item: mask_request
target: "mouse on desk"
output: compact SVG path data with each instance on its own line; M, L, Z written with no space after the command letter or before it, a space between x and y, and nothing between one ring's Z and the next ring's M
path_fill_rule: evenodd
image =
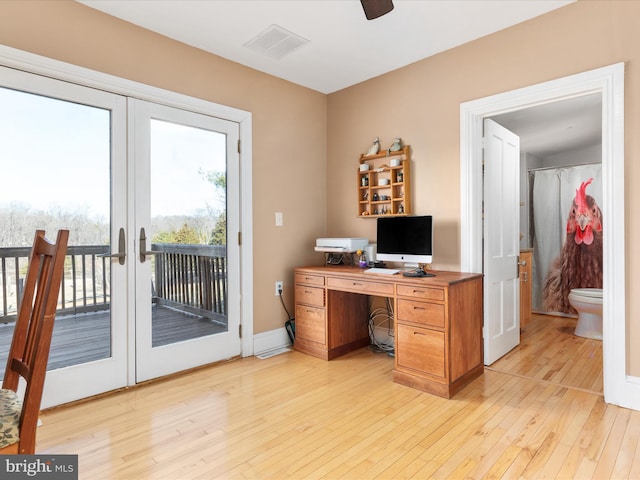
M421 269L417 269L415 270L407 271L403 272L403 276L410 277L433 277L436 275L432 273L429 273Z

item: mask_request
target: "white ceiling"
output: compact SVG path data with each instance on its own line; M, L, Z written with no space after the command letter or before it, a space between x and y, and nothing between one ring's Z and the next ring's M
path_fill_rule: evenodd
M571 0L394 0L395 8L388 14L372 21L366 20L360 0L77 0L86 5L179 41L253 68L327 94L369 79L569 4ZM307 44L278 60L254 52L243 45L272 25L277 25L308 40Z
M255 69L326 94L351 86L569 4L575 0L394 0L395 9L385 16L370 21L366 19L359 0L76 0L81 3L147 29ZM600 104L586 97L501 116L501 123L520 135L522 149L538 155L547 156L581 145L597 143L600 137ZM310 41L287 55L277 59L255 52L244 45L274 24Z
M492 117L496 122L520 136L520 143L521 151L532 154L542 159L548 158L558 154L593 146L601 143L602 121L602 95L597 93L545 104Z

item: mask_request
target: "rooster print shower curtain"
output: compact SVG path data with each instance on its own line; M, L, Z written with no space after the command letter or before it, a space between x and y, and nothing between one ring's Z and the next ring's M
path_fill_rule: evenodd
M568 294L572 288L602 288L602 270L603 260L602 227L604 221L602 209L602 183L601 164L586 165L534 171L532 191L532 243L534 250L534 260L533 311L575 314L568 301Z

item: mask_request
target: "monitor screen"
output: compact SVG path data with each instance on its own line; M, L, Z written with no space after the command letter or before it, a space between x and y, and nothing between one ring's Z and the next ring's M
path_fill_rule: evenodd
M433 247L433 223L432 216L404 216L400 217L378 217L377 222L377 248L376 259L382 261L388 261L412 264L432 263Z

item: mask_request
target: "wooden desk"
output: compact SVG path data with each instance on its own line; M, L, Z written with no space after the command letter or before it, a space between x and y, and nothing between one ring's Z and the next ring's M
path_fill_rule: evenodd
M482 300L482 275L440 271L434 271L435 277L414 278L397 275L368 274L358 267L336 266L295 268L295 302L296 334L294 349L327 360L369 344L367 296L391 297L394 305L395 361L393 380L398 383L449 398L471 381L483 373Z

